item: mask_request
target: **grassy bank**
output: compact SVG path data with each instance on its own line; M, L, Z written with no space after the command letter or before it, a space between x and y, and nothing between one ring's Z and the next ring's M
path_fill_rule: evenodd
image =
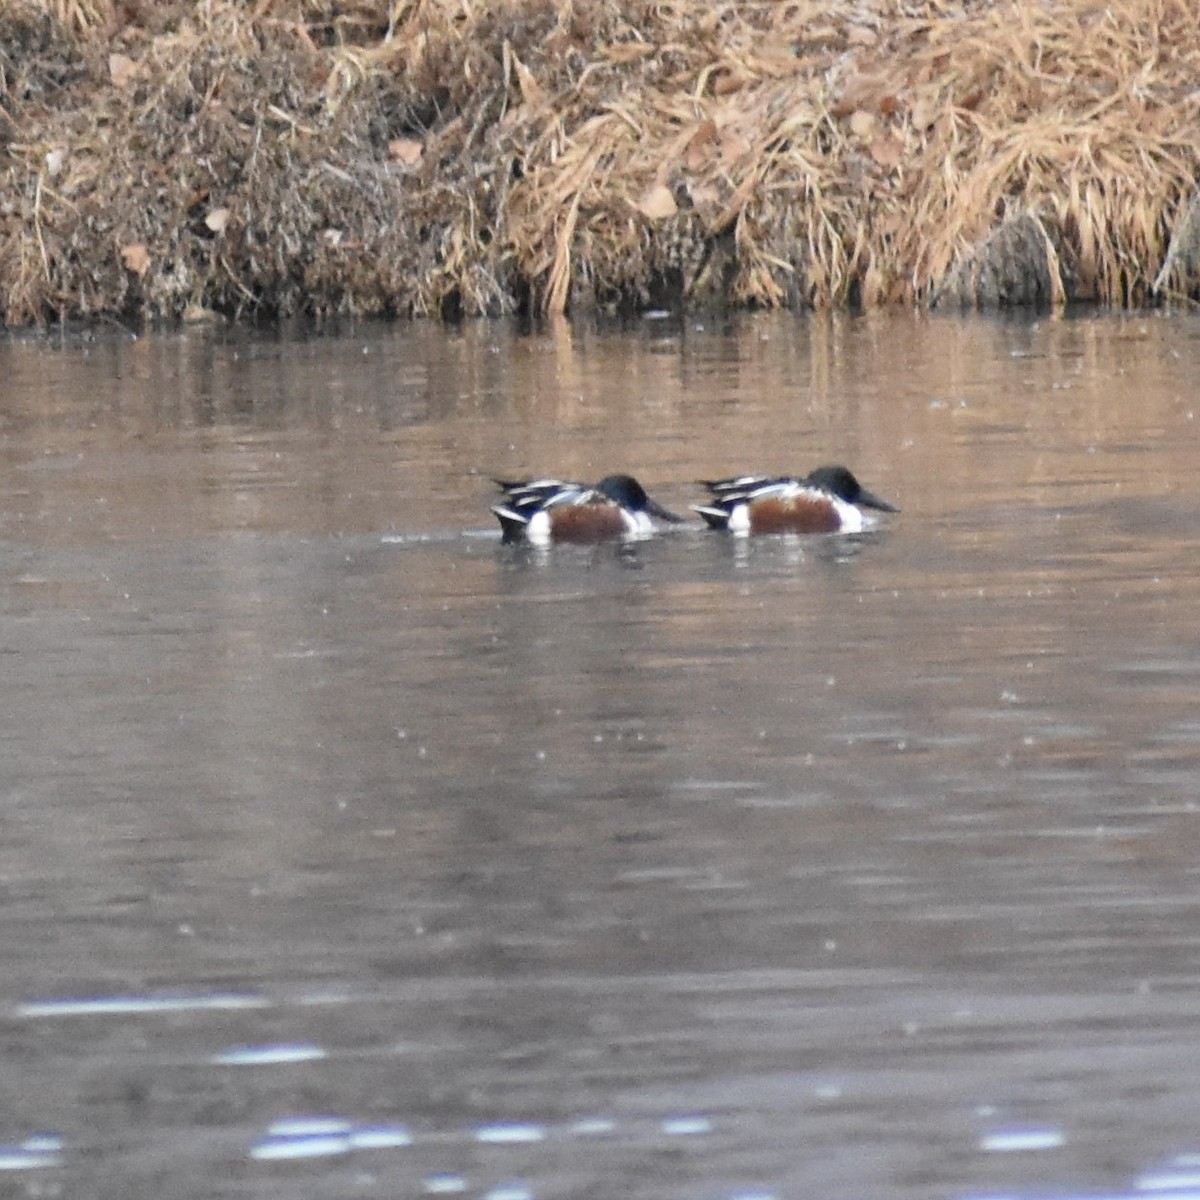
M1200 172L1200 37L1193 0L967 0L844 0L715 4L597 0L424 0L367 3L362 0L9 0L0 10L0 293L7 323L103 315L165 318L206 312L462 314L693 305L994 304L1092 299L1123 306L1193 290L1200 261L1200 214L1191 204Z

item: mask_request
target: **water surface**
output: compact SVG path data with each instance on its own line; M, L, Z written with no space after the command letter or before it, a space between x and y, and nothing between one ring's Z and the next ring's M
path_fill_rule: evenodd
M1081 317L1018 322L876 316L578 328L367 326L327 335L216 333L5 342L0 428L0 813L0 1021L9 1068L0 1078L0 1163L22 1195L624 1197L649 1200L1195 1195L1200 1189L1196 1026L1200 1003L1200 739L1195 385L1200 325L1194 317ZM745 470L805 470L840 460L905 511L863 538L729 540L691 526L645 543L536 550L499 544L488 476L553 473L588 479L626 468L678 509L700 498L690 480Z

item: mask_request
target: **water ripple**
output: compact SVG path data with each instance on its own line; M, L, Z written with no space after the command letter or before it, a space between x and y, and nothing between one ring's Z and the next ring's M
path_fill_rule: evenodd
M17 1006L16 1015L29 1018L133 1014L144 1013L177 1013L182 1011L255 1009L269 1007L271 1002L262 997L251 994L213 993L206 994L175 996L110 996L53 998L22 1003Z
M0 1144L0 1170L8 1171L52 1167L60 1165L63 1141L57 1134L39 1132L31 1135L18 1144Z

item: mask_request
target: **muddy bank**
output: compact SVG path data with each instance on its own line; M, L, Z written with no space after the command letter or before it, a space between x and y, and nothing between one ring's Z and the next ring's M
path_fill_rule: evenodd
M173 3L108 0L15 0L0 11L0 293L8 324L63 318L149 318L260 313L439 315L723 304L773 306L1056 303L1076 299L1131 306L1195 290L1200 250L1193 193L1200 170L1200 41L1190 0L1015 0L1011 3L794 3L472 2L356 3L351 0Z

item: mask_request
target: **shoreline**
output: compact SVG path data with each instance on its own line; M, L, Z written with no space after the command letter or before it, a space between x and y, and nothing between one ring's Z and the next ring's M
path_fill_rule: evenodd
M420 317L755 308L998 307L1086 302L1133 308L1194 296L1200 283L1200 41L1187 0L963 3L948 17L943 6L773 3L706 6L589 2L478 7L444 0L397 6L334 2L117 4L116 0L17 0L0 15L0 297L7 326L109 319L127 323L298 315Z

